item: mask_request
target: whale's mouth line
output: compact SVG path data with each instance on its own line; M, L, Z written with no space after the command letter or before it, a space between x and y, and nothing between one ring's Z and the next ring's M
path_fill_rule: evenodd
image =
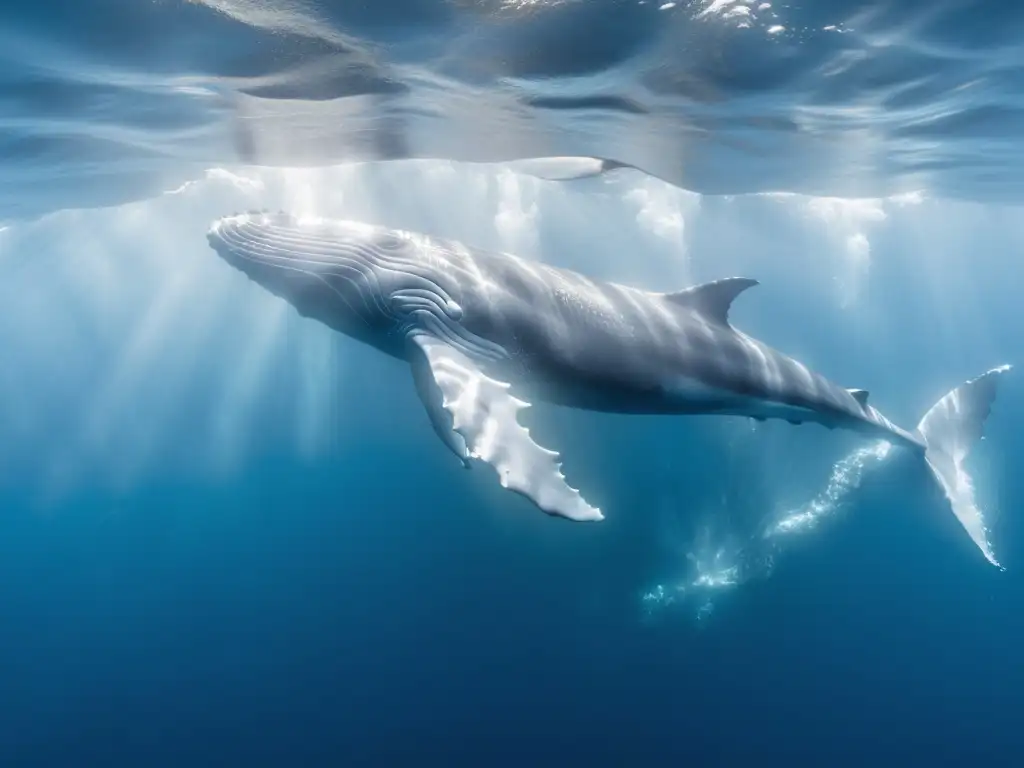
M276 275L286 273L316 283L328 291L365 325L371 325L366 315L370 308L367 302L371 298L377 310L390 315L386 303L380 301L380 290L372 291L369 298L358 281L360 277L373 277L372 270L361 269L356 260L325 259L320 261L304 258L299 251L274 247L272 255L261 252L266 246L256 238L246 238L237 231L243 226L253 224L260 226L262 222L253 221L251 214L241 214L216 220L207 233L207 240L213 250L226 262L271 292L291 303L296 303L284 283L276 279L267 279L267 269ZM363 312L356 308L348 296L327 278L339 278L354 287L365 306ZM316 272L303 265L329 265L330 269L325 275ZM293 227L297 224L295 217L281 213ZM238 235L237 242L232 238L232 234ZM263 226L274 227L269 221Z
M409 336L425 331L476 360L495 362L507 359L510 354L503 346L469 331L462 323L463 309L421 251L435 247L430 242L410 241L380 227L349 221L318 220L308 222L289 214L269 214L261 212L227 216L214 222L206 234L209 244L223 260L272 293L294 305L298 311L339 328L339 316L358 315L360 324L389 335ZM309 285L332 292L329 302L311 300Z

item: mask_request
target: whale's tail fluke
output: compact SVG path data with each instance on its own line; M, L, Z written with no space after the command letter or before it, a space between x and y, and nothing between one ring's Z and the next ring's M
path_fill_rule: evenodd
M981 511L976 505L972 480L964 466L965 459L982 436L984 424L995 398L1000 375L1010 369L1008 365L993 369L949 392L929 409L918 425L917 430L926 445L925 459L929 468L947 497L957 518L989 562L1001 568L992 550Z

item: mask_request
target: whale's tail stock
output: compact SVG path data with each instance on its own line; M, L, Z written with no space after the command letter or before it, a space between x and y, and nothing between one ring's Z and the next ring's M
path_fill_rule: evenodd
M1011 366L1005 365L991 370L953 389L932 406L918 424L917 431L926 445L924 457L928 467L945 494L955 515L989 562L1001 568L992 550L983 516L976 504L972 480L964 465L966 457L982 437L984 424L996 396L999 379Z

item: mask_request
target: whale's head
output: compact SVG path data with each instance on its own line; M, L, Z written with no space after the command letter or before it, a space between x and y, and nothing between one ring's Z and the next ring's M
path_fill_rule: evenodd
M218 219L207 232L207 241L221 258L267 290L291 303L300 314L317 320L341 332L372 342L393 328L396 319L389 306L388 296L395 278L393 271L381 269L382 257L389 246L388 238L393 236L388 230L355 222L325 221L283 213L250 212Z

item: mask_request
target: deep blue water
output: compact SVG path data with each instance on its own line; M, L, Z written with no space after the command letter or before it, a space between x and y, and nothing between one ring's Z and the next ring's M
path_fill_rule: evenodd
M984 561L921 468L903 455L849 459L871 444L852 434L739 419L614 417L534 406L530 428L564 455L567 476L599 502L608 519L594 526L551 519L498 487L488 469L465 473L434 437L404 367L300 317L219 261L204 241L211 220L264 205L426 231L659 291L734 274L761 280L733 306L734 323L847 386L864 388L893 421L909 427L946 390L996 365L1020 361L1024 234L1020 205L1021 12L992 2L758 4L397 0L383 3L49 2L0 9L0 592L0 766L453 765L738 765L775 759L796 766L1020 764L1024 759L1022 523L1024 390L1017 371L1006 376L971 468L1002 572ZM635 167L573 182L546 181L503 164L552 156L596 156ZM816 523L764 540L762 531L811 509Z

